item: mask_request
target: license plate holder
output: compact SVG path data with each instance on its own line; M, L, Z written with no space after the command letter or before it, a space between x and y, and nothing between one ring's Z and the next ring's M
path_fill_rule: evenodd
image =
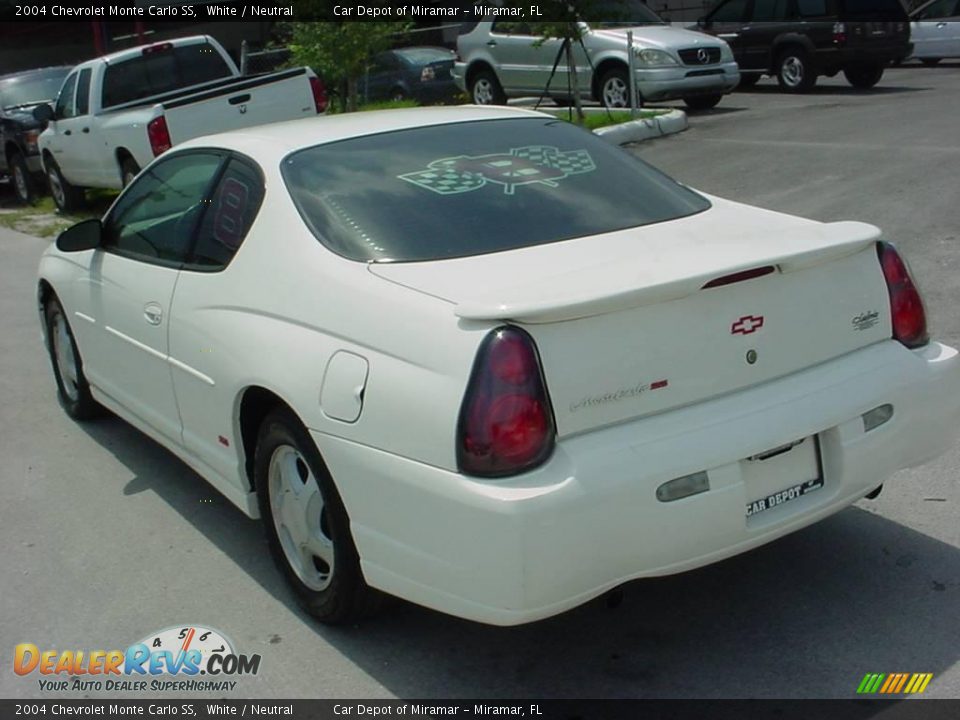
M742 461L742 470L748 498L752 498L746 505L746 517L751 518L761 513L783 505L824 487L818 436L810 436L801 440L771 449Z

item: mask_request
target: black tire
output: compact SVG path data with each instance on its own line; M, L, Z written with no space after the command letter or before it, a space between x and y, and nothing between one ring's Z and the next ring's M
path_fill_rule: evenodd
M131 157L125 157L120 165L122 185L124 188L128 186L139 173L141 169L135 160Z
M684 102L690 111L703 111L711 109L717 105L721 100L724 95L719 94L695 96L684 98Z
M921 58L921 63L925 66L929 67L933 67L940 63L941 58Z
M809 53L801 47L796 46L786 48L779 54L776 64L776 75L781 91L792 93L803 93L808 92L815 86L817 79L817 73L813 66Z
M501 105L506 104L507 100L505 93L495 74L488 70L480 70L473 75L470 82L469 93L472 104L479 105Z
M630 100L629 77L626 69L617 67L607 71L601 78L598 89L598 99L605 108L630 108ZM642 104L638 96L638 106Z
M333 481L308 432L292 412L279 406L266 417L260 429L255 453L254 474L260 510L272 557L306 611L326 624L347 624L371 615L381 606L384 595L366 585L360 567L358 554L350 532L350 521ZM305 567L306 544L293 538L297 531L328 556L325 560L320 553L309 553L309 565ZM291 525L296 526L292 530L283 524L285 503L290 503Z
M8 167L14 191L19 204L28 205L32 204L35 198L35 190L33 178L30 172L25 159L22 153L18 151L13 151L8 158Z
M740 81L737 87L739 89L748 89L756 86L762 77L762 74L758 73L745 74L741 73Z
M552 97L551 99L557 107L567 108L571 106L575 103L572 98L558 97Z
M82 421L92 419L102 414L102 408L92 397L88 383L83 372L83 364L71 329L64 310L56 298L52 298L45 304L44 313L47 335L47 343L60 403L69 416L75 420Z
M46 172L50 192L58 209L62 213L70 213L81 209L85 203L85 196L83 188L73 186L63 177L57 164L51 159L47 159Z
M858 89L868 89L872 88L879 82L883 75L884 71L884 65L877 63L873 64L861 65L848 67L843 70L845 76L850 85Z

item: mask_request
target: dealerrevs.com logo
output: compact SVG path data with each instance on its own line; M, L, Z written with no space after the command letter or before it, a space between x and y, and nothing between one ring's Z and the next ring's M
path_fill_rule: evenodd
M233 644L219 631L198 625L184 625L170 627L152 634L122 650L75 650L41 649L34 643L20 643L14 649L14 672L21 676L37 676L41 691L136 691L229 691L236 687L238 681L229 678L258 674L261 658L259 654L248 655L236 653Z

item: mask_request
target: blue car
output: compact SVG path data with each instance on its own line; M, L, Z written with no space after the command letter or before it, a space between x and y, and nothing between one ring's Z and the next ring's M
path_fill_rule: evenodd
M374 56L366 76L359 79L358 89L360 97L367 101L414 99L422 104L450 102L454 100L458 92L452 77L454 54L451 50L440 47L408 47L384 52Z

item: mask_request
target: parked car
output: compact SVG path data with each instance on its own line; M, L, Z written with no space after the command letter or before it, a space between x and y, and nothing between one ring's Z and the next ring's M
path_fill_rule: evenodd
M708 196L687 188L593 134L548 115L518 109L471 106L380 111L290 122L192 140L159 157L132 182L101 220L88 220L64 232L40 260L37 300L60 400L72 418L87 419L104 405L182 458L249 516L262 518L276 562L305 607L325 622L346 622L373 608L381 591L461 617L508 626L557 614L634 578L682 572L754 548L826 517L875 491L893 471L925 461L950 447L960 427L960 361L957 351L928 338L923 302L902 258L874 226L853 222L819 223Z
M327 96L322 82L306 67L244 78L218 41L208 36L191 36L125 50L79 64L65 79L54 106L43 104L34 109L36 119L50 123L39 139L42 161L54 201L62 212L70 212L82 204L85 188L122 188L156 156L182 141L205 134L318 114L326 109Z
M411 98L423 104L443 103L454 100L459 91L452 79L454 54L451 50L440 47L409 47L382 52L373 58L367 74L358 81L358 93L367 101L400 100Z
M924 64L930 66L936 65L943 58L960 58L960 0L932 0L919 7L910 14L911 35L914 46L912 58L918 59Z
M24 204L31 203L43 174L38 145L38 137L44 126L32 116L32 109L55 98L63 80L70 71L71 66L61 66L19 72L0 77L0 143L4 151L0 155L0 172L9 176L18 200Z
M740 75L730 49L725 41L668 25L644 5L638 3L632 10L631 21L584 23L582 41L573 45L577 74L577 84L583 99L601 102L606 107L630 107L627 31L633 32L636 85L640 103L682 98L691 109L710 109L738 85ZM454 67L454 78L458 86L466 91L475 104L503 104L511 97L545 94L563 104L570 103L572 82L566 61L560 58L552 81L550 76L562 44L560 39L542 39L537 23L498 20L480 22L470 31L458 37L458 61Z
M732 48L742 75L741 86L753 86L764 75L775 75L783 92L806 92L813 88L819 75L833 77L841 71L852 86L862 89L872 88L879 82L886 67L909 56L912 48L908 18L899 0L726 0L698 22L696 28L727 40Z

